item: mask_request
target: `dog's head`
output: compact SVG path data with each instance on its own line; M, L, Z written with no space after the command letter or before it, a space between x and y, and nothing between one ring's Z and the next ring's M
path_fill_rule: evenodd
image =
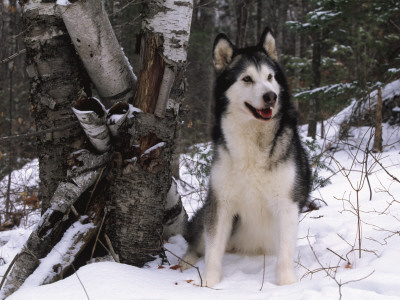
M244 48L237 48L229 39L225 34L219 34L215 39L213 51L213 61L217 76L217 81L215 93L216 99L216 108L217 116L228 109L239 113L243 118L265 122L270 120L278 114L280 108L282 99L281 94L288 88L286 82L278 64L274 38L267 27L261 36L259 43L256 46Z

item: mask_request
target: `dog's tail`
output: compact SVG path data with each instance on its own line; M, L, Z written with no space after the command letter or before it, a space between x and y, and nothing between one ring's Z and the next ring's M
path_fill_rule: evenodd
M186 230L187 232L188 220L188 216L182 204L182 201L177 189L177 181L173 178L171 186L166 198L165 204L165 208L163 220L163 232L162 236L164 240L168 240L172 236L179 234L185 235Z

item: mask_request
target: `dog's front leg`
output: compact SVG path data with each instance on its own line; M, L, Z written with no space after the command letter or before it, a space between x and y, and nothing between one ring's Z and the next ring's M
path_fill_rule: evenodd
M206 217L205 228L205 270L203 282L206 286L211 287L221 281L222 273L222 260L231 231L232 227L232 214L220 203L214 203L213 205L207 213Z
M294 270L294 265L293 263L297 237L298 217L298 208L296 203L292 202L279 210L278 215L278 224L277 264L276 268L277 284L280 285L285 285L294 283L298 281L297 277Z

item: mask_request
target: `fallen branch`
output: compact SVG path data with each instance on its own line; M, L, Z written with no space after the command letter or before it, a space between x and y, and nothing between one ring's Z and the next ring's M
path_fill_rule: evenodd
M53 282L60 279L65 270L70 267L76 256L83 250L86 245L86 241L91 239L97 230L97 227L91 222L90 222L88 217L82 217L69 227L60 241L56 244L48 255L42 259L40 264L36 270L26 279L22 286L37 286Z
M39 259L45 258L58 242L68 226L68 214L72 206L85 191L95 183L100 173L100 168L109 161L111 156L109 153L97 156L86 151L81 151L74 156L70 163L77 162L77 166L68 173L69 180L59 184L51 200L51 206L42 217L38 225L37 229L33 231L20 254L19 254L10 272L5 279L5 284L0 295L0 299L6 298L19 288L32 273L36 270L40 263ZM78 236L77 239L91 238L90 230L87 235ZM80 251L71 253L71 263ZM99 216L94 214L93 225L97 224ZM88 243L83 243L83 246Z

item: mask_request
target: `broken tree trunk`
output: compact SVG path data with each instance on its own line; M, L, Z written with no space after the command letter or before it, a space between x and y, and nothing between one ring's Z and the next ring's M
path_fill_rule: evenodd
M113 104L119 101L124 101L132 103L135 92L136 81L136 77L122 49L119 44L112 28L106 12L101 1L95 0L79 0L67 5L59 5L58 8L73 43L83 63L88 74L96 88L103 102L109 107Z
M166 196L171 186L172 179L171 172L171 163L177 137L177 131L180 124L178 103L182 101L184 90L183 72L185 66L187 49L193 4L191 0L181 1L166 0L161 7L159 1L143 1L143 12L144 16L140 60L141 64L137 90L134 105L146 113L138 115L135 130L138 136L134 137L132 129L124 125L119 135L129 142L118 147L126 164L110 188L110 203L111 211L107 231L115 250L119 254L121 262L141 266L154 259L154 255L160 254L163 231L164 205ZM170 102L170 108L164 109Z

